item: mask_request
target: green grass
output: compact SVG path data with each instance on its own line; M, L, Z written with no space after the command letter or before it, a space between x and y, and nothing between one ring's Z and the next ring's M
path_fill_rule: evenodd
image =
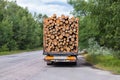
M0 56L5 55L16 54L24 52L34 51L38 50L42 50L42 47L38 48L32 49L23 50L19 50L9 51L0 52Z
M88 54L85 58L86 58L86 60L94 65L95 65L95 67L106 70L108 70L115 74L120 74L120 59L116 58L111 55L94 55L90 54L92 55Z

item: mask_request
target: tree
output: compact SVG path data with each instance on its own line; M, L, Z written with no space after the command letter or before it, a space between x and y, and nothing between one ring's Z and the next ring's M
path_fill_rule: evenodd
M87 41L90 37L94 37L97 42L102 46L107 46L105 47L116 49L114 50L118 50L120 49L119 45L120 47L119 39L120 41L120 32L119 34L120 28L120 18L119 18L120 16L119 11L120 13L120 8L118 7L120 7L119 3L120 5L120 0L68 0L69 4L71 4L74 8L73 14L78 17L82 18L80 32L81 30L80 35L80 39L82 39L82 41L86 41L87 43ZM87 32L89 31L89 33L85 33Z
M43 43L42 39L43 35L43 24L42 22L44 17L48 17L45 15L39 14L35 16L34 16L29 12L27 8L23 8L17 5L15 1L9 2L4 0L0 0L0 51L14 50L19 49L30 49L38 47L42 47L42 43Z

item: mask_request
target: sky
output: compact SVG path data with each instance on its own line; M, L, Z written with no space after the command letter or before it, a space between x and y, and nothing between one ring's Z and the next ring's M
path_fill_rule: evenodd
M59 16L63 14L66 15L71 16L73 15L69 13L72 11L73 11L73 7L67 3L67 0L16 0L18 5L24 7L25 8L26 6L31 13L37 12L35 13L39 14L40 13L45 14L49 16L54 15L52 14L57 14ZM14 0L7 0L10 1L16 1Z

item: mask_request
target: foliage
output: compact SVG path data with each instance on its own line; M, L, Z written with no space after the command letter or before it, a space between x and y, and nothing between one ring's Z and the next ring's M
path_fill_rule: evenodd
M32 15L28 10L27 8L23 8L17 5L16 2L12 1L13 2L9 2L5 0L0 0L0 51L8 51L20 49L30 49L42 46L43 41L42 38L43 36L42 31L43 27L42 22L43 18L48 17L45 15L40 14L36 15L32 16Z
M109 49L105 47L101 47L95 40L94 38L90 38L88 41L89 46L88 50L89 54L86 56L86 60L91 63L96 65L96 67L103 69L109 70L113 72L114 73L120 74L120 67L119 69L120 63L120 59L119 55L120 57L119 52L112 50L114 49Z
M118 50L119 51L114 51L113 54L113 56L119 59L120 59L120 51Z
M111 48L115 50L120 50L120 41L119 43L120 37L120 18L119 18L120 16L119 11L120 13L120 8L118 7L120 7L119 3L120 5L120 0L68 0L68 3L72 5L74 7L74 11L72 12L75 16L79 17L81 21L80 22L80 35L79 33L80 37L80 44L83 44L83 47L85 43L87 45L84 47L87 47L88 43L88 39L94 37L97 42L102 46L107 46L105 47Z
M96 42L94 38L91 38L88 40L89 48L87 48L90 55L93 56L98 56L103 55L101 56L106 56L110 55L116 57L114 58L120 59L120 51L118 49L118 51L104 47L102 45L102 47Z
M97 56L87 55L86 58L87 61L91 63L96 65L96 67L103 69L109 70L113 72L113 73L120 74L120 67L119 69L120 65L120 60L119 59L114 57L110 55L105 56L107 55L101 55Z
M105 48L107 47L102 47L96 42L94 38L90 38L88 41L89 46L88 51L90 55L96 55L94 56L105 55L112 55L115 51L111 49Z
M89 47L88 50L89 54L85 57L87 61L93 64L95 64L96 67L103 69L109 70L115 73L120 74L120 67L119 69L120 63L120 55L119 51L114 51L116 50L105 48L107 47L102 47L96 42L94 38L92 38L88 40Z

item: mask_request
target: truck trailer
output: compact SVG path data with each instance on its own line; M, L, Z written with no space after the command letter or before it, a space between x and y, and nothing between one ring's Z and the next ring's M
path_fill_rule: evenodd
M47 65L49 65L53 63L60 62L70 62L75 64L77 63L78 47L78 23L79 19L74 17L70 17L68 16L62 15L59 17L56 16L56 14L53 14L53 16L46 18L45 18L43 22L44 22L43 29L43 54L46 55L44 59L47 63Z

